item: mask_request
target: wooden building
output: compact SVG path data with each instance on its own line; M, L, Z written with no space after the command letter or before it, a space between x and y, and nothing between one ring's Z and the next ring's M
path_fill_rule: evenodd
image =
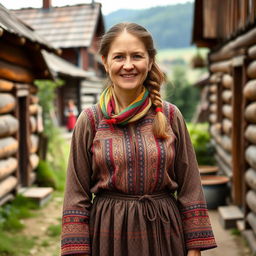
M81 4L72 6L54 7L51 4L51 0L42 0L42 8L28 8L12 11L14 14L34 28L37 33L42 36L54 46L61 49L63 58L84 70L89 71L92 79L81 81L79 85L67 84L58 89L58 97L59 99L63 98L65 100L59 101L58 109L58 113L61 113L68 99L72 98L78 105L78 109L80 110L96 102L102 90L103 85L102 80L105 73L101 60L97 55L98 47L98 40L105 30L103 17L101 11L101 4L93 2L88 4ZM59 115L60 123L63 124L63 116Z
M38 164L39 160L38 152L39 140L39 134L42 130L42 122L40 108L38 104L37 89L33 84L34 79L52 78L40 50L44 49L51 52L56 52L55 48L51 46L39 36L30 28L19 20L5 8L0 3L0 205L11 199L17 190L19 188L31 185L35 180L36 175L34 171Z
M210 113L209 117L210 129L216 149L216 159L220 168L231 180L231 203L239 207L243 214L244 218L244 234L255 254L256 248L256 0L228 0L224 1L218 0L195 0L194 12L193 43L200 47L208 47L210 50L208 57L209 78L205 85L208 89L209 109Z

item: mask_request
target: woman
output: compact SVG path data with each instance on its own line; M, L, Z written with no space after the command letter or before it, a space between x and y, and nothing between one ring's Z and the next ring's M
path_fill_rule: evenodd
M62 242L62 255L125 256L161 256L169 255L176 256L200 256L200 251L216 247L210 223L202 190L198 168L193 148L182 115L174 105L162 101L159 91L164 78L155 61L156 50L154 48L151 35L142 27L133 23L121 23L112 27L102 38L100 52L109 80L107 89L102 93L99 104L85 110L78 119L73 135L68 170L67 184L64 203ZM92 203L92 192L96 195Z
M76 121L77 119L78 111L76 106L75 105L73 100L68 100L68 102L64 112L66 119L66 126L68 131L71 132L72 132L75 126Z

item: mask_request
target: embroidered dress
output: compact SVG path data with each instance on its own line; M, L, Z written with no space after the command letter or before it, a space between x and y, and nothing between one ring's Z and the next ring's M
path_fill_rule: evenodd
M168 126L170 137L164 140L156 139L151 131L155 113L152 106L145 116L135 122L129 123L124 126L116 125L106 122L99 105L88 108L80 114L73 134L63 210L62 249L62 255L75 255L83 254L97 256L147 256L151 255L158 256L185 256L188 249L198 249L203 250L216 247L201 186L199 173L194 151L182 115L174 105L164 102L164 113L167 117L169 122ZM92 192L96 195L92 203Z

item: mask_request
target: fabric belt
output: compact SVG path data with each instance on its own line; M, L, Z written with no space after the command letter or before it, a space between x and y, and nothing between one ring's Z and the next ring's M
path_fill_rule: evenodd
M152 194L138 195L131 195L108 191L105 191L101 193L96 195L96 198L107 198L121 200L133 201L137 201L142 204L143 215L151 222L155 221L158 219L165 223L169 223L169 221L168 216L165 216L163 211L160 208L157 203L157 200L167 198L171 198L175 200L175 199L172 193L165 192L161 192Z

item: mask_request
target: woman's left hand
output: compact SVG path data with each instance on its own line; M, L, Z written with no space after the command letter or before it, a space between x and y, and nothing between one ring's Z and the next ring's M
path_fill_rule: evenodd
M201 254L200 250L189 250L187 256L201 256Z

